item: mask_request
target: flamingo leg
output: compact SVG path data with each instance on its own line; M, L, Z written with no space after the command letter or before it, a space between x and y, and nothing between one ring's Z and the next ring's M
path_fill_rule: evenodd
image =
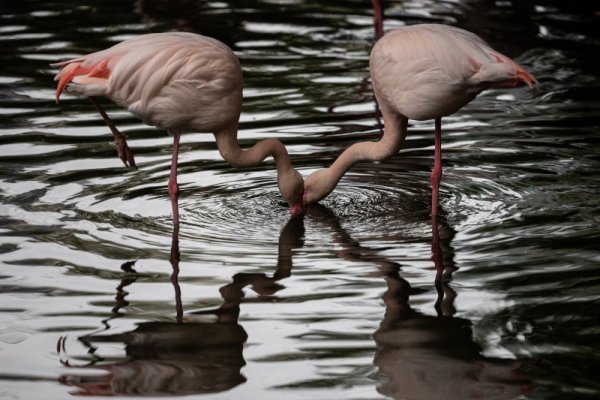
M117 149L119 157L122 160L126 167L132 167L137 168L134 159L134 154L129 148L126 141L125 136L119 132L114 123L108 116L104 110L100 105L97 99L93 97L89 97L92 102L95 106L114 136L115 141L115 145Z
M442 304L444 297L443 283L442 280L444 269L440 240L438 223L438 219L436 215L432 215L431 223L432 227L432 243L431 247L432 253L432 260L436 269L435 286L438 295L434 307L437 312L438 316L443 315L442 308Z
M173 134L174 139L173 144L171 165L170 176L168 185L172 206L174 223L177 228L179 225L179 214L178 207L179 187L177 181L177 174L178 154L179 150L180 134L177 132Z
M372 5L374 12L374 24L376 40L377 40L383 36L383 0L371 0Z
M179 271L180 273L179 264L180 260L179 239L179 224L174 224L172 236L172 243L170 256L170 260L172 267L171 281L173 285L175 294L176 315L176 319L178 323L182 322L183 313L183 309L181 297L181 288L178 281Z
M440 231L440 226L448 225L442 217L438 216L432 216L431 220L432 228L432 260L436 269L435 286L438 295L434 307L438 316L453 316L456 312L454 304L456 293L450 285L452 278L452 273L455 269L451 263L444 264L444 248ZM447 249L449 240L445 239Z
M435 118L435 137L434 164L433 169L431 174L432 194L432 203L431 214L434 218L437 214L438 209L439 187L442 175L441 152L441 118Z

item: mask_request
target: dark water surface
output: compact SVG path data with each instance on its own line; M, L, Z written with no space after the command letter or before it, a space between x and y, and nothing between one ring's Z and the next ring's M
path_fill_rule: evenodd
M378 138L372 93L368 84L368 54L374 37L370 1L116 1L2 1L0 20L0 399L62 399L74 396L144 396L231 399L515 399L599 398L600 320L600 84L598 70L600 8L591 1L391 1L386 4L386 29L417 22L443 22L472 30L530 69L542 84L537 89L491 90L444 122L444 174L441 191L443 217L431 227L429 175L433 159L433 122L411 122L406 146L397 157L381 163L356 165L333 193L302 220L292 220L277 190L272 160L252 169L234 170L219 157L212 135L200 133L183 136L180 167L182 223L179 235L180 262L178 271L167 185L172 140L165 132L146 126L108 101L106 106L136 153L139 170L127 170L116 156L109 131L89 101L68 95L56 106L51 62L94 51L142 33L183 29L212 36L230 45L240 57L246 80L240 137L245 147L268 136L283 140L302 175L328 165L350 143ZM121 270L132 265L137 274Z

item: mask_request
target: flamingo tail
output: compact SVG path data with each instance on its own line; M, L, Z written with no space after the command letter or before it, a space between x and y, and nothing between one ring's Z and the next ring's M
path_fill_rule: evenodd
M110 74L110 70L108 68L108 59L104 59L94 64L85 63L85 58L81 58L59 63L51 65L53 66L59 66L61 69L55 77L58 82L56 93L56 103L59 103L60 96L68 84L72 81L82 85L95 84L97 85L102 82L105 83Z

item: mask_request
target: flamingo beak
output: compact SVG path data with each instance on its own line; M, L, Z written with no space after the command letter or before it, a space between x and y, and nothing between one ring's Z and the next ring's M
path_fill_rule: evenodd
M302 192L299 197L297 202L293 204L290 208L290 213L293 218L300 217L302 217L305 213L305 209L304 196Z
M304 215L305 213L305 209L303 204L300 200L290 208L290 213L293 218L300 217Z

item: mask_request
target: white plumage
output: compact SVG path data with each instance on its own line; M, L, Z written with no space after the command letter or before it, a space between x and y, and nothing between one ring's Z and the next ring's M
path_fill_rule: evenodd
M56 75L59 82L71 72L66 66L79 64L78 69L89 72L73 77L68 89L88 96L105 96L128 110L148 124L165 129L183 132L213 132L239 117L242 104L242 72L238 59L228 47L214 39L186 32L169 32L143 35L120 43L110 48L57 64L64 68Z

